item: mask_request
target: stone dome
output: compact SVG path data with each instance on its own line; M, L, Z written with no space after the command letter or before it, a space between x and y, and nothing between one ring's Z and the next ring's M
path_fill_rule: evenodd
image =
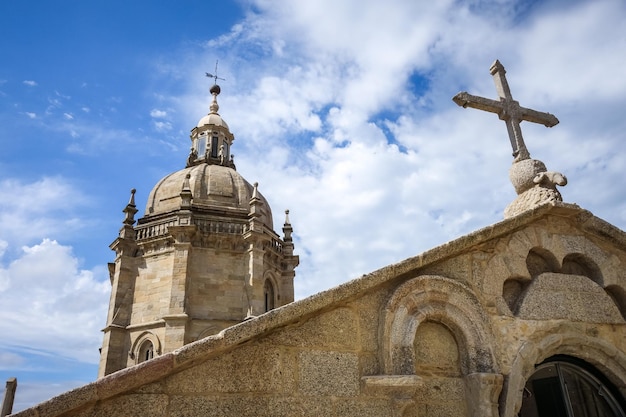
M219 114L215 113L209 113L200 119L197 125L198 129L206 125L219 126L229 130L229 127Z
M202 163L178 171L168 175L158 182L149 194L146 206L145 217L152 217L180 210L182 201L180 196L186 176L190 174L189 183L193 197L191 210L221 216L246 218L250 208L249 203L253 195L254 187L232 168L214 164ZM270 207L266 199L259 193L259 197L263 203L260 220L273 231L273 221Z

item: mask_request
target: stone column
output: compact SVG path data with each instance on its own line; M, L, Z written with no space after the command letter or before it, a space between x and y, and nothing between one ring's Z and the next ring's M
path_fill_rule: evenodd
M109 265L110 276L112 287L106 326L103 330L104 334L98 373L99 378L126 367L127 356L129 345L128 334L125 328L130 323L130 319L135 281L137 275L136 260L133 256L138 248L134 238L134 233L129 233L129 229L119 235L127 237L119 237L109 247L116 252L115 263Z
M484 373L474 373L464 376L467 405L470 417L499 417L499 405L498 400L503 384L503 376L500 374Z
M6 416L12 413L12 411L17 384L17 379L14 377L7 379L6 388L1 410L0 413L0 417Z

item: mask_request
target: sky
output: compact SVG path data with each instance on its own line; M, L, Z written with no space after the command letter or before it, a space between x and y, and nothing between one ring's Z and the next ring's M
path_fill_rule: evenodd
M524 138L532 157L568 177L568 185L560 189L565 202L577 204L622 229L626 228L626 143L623 139L626 128L626 3L622 0L454 0L422 1L318 0L314 1L252 0L210 2L199 0L71 1L0 0L0 385L13 375L19 379L14 412L95 379L110 290L107 265L115 258L108 246L117 236L131 188L135 188L140 217L150 190L165 175L184 168L190 144L189 132L208 111L212 80L205 77L219 59L220 113L236 138L232 148L238 171L251 183L256 182L272 206L276 231L281 231L284 209L289 209L300 266L296 270L296 299L301 299L504 219L503 210L516 196L507 174L513 158L505 126L494 114L459 107L450 100L459 90L490 98L498 97L488 69L496 58L505 66L512 95L523 106L555 114L561 123L552 128L522 122Z

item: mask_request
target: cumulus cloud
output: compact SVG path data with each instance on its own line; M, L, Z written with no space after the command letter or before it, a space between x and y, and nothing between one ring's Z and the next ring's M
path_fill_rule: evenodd
M25 80L24 79L23 84L28 86L33 87L38 85L36 81L30 80Z
M150 116L154 118L163 118L167 117L167 112L163 110L154 109L150 111Z
M90 270L82 270L70 247L61 245L54 240L44 239L40 244L22 247L21 254L8 264L4 263L0 264L0 278L4 283L0 290L3 302L0 306L0 332L5 335L0 343L3 347L28 346L37 347L39 351L87 362L94 363L98 361L98 348L101 342L99 331L105 320L110 286L103 267Z
M87 197L65 179L58 177L46 177L34 182L26 182L16 179L8 179L0 180L0 228L3 240L20 244L28 243L43 236L68 236L77 231L81 223L76 210L89 204Z
M254 2L255 11L225 35L208 43L224 52L222 71L237 82L235 87L226 86L219 98L220 112L238 139L233 147L239 169L251 181L258 181L277 214L277 203L289 208L302 257L295 288L302 297L406 257L501 219L504 207L516 197L508 179L511 149L504 124L495 115L457 107L450 98L460 90L496 99L497 95L488 68L497 57L506 65L513 95L522 105L558 115L562 124L552 129L526 123L522 124L530 154L569 176L570 184L562 190L566 201L575 202L618 224L626 223L623 182L618 178L623 157L610 149L623 148L618 141L626 125L618 110L626 105L626 81L601 75L609 68L621 68L626 37L614 34L626 17L626 10L619 1L526 3L517 1L439 2L424 3L399 0L379 5L323 0L301 4L260 0ZM187 95L172 98L172 106L184 107L177 114L196 114L209 103L198 78ZM254 65L244 64L251 49L255 50ZM571 66L582 55L589 65ZM591 192L600 180L603 193ZM187 69L191 74L202 70L191 65Z

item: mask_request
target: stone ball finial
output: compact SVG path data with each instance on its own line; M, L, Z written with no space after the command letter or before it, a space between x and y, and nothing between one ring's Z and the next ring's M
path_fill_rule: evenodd
M214 84L210 89L210 93L212 94L219 95L221 91L221 89L218 84Z
M523 160L515 161L512 165L509 171L509 177L518 195L535 186L534 178L540 173L548 171L545 165L542 161L531 159L525 159Z
M510 179L518 195L516 199L505 208L505 218L509 218L540 205L551 202L562 202L562 197L556 186L563 186L567 184L567 179L563 174L547 170L543 162L529 158L515 161L509 171Z

